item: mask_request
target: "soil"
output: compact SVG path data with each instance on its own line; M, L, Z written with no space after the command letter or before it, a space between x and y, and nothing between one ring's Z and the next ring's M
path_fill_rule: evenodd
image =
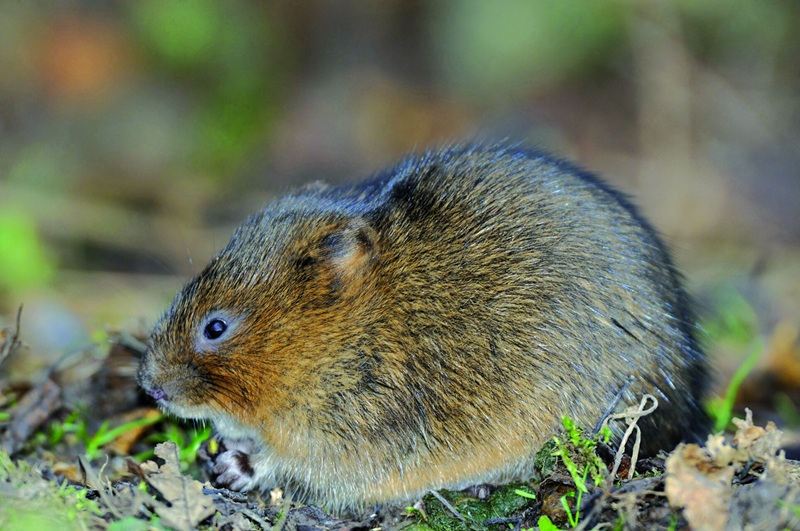
M800 474L797 463L786 459L781 447L782 433L770 422L764 427L754 426L750 415L744 420L735 420L737 431L732 436L710 435L706 445L681 445L667 456L637 461L600 442L593 442L592 451L599 459L601 471L598 485L584 476L586 488L581 494L575 477L549 446L541 451L541 473L530 481L508 486L479 486L460 493L440 492L427 495L413 507L380 507L366 515L333 515L318 507L299 504L285 498L279 489L266 493L237 493L211 486L200 457L214 452L209 429L180 425L175 420L163 417L137 388L134 375L142 347L141 339L114 333L105 353L93 348L73 354L51 367L40 381L10 381L0 374L0 501L0 529L220 529L233 530L256 529L308 530L323 529L524 529L569 528L574 522L579 529L800 529ZM16 356L25 356L26 347L18 335L24 319L0 334L0 363ZM587 458L565 437L565 446L580 472ZM610 475L618 459L617 471Z

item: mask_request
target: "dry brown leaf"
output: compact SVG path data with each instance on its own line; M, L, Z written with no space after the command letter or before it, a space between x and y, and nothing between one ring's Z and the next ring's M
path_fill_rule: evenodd
M705 449L701 450L707 457L709 461L694 460L700 471L705 473L710 472L716 469L726 467L731 464L740 460L740 452L729 444L723 435L709 435L706 444Z
M747 408L745 420L736 419L732 420L738 427L734 440L734 444L738 445L742 450L741 462L764 463L764 475L780 485L796 485L800 474L797 465L786 460L784 451L780 451L783 433L777 429L773 422L768 422L766 429L758 427L752 425L752 412Z
M775 458L781 447L782 432L778 430L773 422L768 422L766 428L754 426L752 420L752 412L746 408L746 417L744 420L740 419L733 419L733 423L737 426L737 432L732 443L741 450L744 454L740 460L743 462L752 461L765 463Z
M541 503L541 512L557 525L563 525L567 523L567 515L561 502L561 498L569 493L577 492L574 482L569 474L563 473L555 470L551 475L541 482L536 493L537 500ZM575 497L568 497L567 499L574 510Z
M55 475L62 475L71 481L77 483L81 483L83 479L78 466L76 463L59 462L52 464L52 470Z
M122 434L109 444L105 446L105 449L117 455L130 455L133 445L150 429L149 425L129 429ZM123 415L119 419L121 424L141 419L153 419L162 415L158 409L153 408L140 408Z
M180 470L178 449L174 442L165 442L156 446L155 454L166 462L162 465L154 468L155 463L148 462L141 465L141 469L145 474L145 481L160 493L167 503L154 502L154 510L162 520L163 524L179 531L196 529L198 524L215 513L216 509L212 498L202 492L202 484L195 480L182 474Z
M138 465L139 469L142 473L142 474L147 475L159 472L159 467L157 463L153 461L147 461Z
M693 529L711 531L724 529L729 517L729 502L732 494L731 483L734 472L733 466L719 466L708 451L695 444L686 445L682 444L666 459L666 470L665 491L671 506L683 508L688 522Z
M679 446L666 461L666 493L671 505L684 508L684 513L691 527L702 530L713 530L724 529L726 525L737 527L742 515L735 515L732 522L730 510L734 491L732 484L733 476L745 466L751 467L753 463L765 464L766 475L786 485L788 478L783 453L779 453L782 433L770 421L765 429L752 424L752 411L746 409L746 419L733 419L738 428L732 444L728 443L722 435L709 436L705 449L693 444Z

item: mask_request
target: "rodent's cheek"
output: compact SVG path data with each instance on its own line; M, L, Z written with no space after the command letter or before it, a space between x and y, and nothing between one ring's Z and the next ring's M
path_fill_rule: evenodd
M154 381L157 373L152 354L147 353L141 361L138 369L137 378L139 384L142 389L149 394L154 389L155 385Z

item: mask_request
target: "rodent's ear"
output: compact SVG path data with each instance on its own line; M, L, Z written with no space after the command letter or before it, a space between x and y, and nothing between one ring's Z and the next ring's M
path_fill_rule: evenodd
M348 282L358 278L365 274L378 255L377 236L373 228L362 218L358 217L347 220L343 225L337 226L323 238L323 244L326 248L326 252L328 263L339 282Z

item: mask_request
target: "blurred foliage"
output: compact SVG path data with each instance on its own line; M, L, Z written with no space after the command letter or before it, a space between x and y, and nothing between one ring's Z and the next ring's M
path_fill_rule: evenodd
M720 395L709 398L705 406L712 420L714 432L720 432L732 426L735 410L736 400L742 385L751 374L764 353L765 345L760 333L759 316L755 309L739 290L730 285L723 285L716 288L711 296L712 310L701 325L707 337L707 345L719 349L724 349L738 354L736 368L725 388Z
M440 3L432 31L440 45L438 54L439 66L457 91L484 98L498 93L510 96L522 96L561 84L567 79L589 76L609 61L612 50L625 42L626 13L634 4L626 1L592 2L553 2L549 0L515 0L504 2L487 2L480 0Z
M797 50L797 34L800 24L797 18L799 8L795 3L769 0L679 0L676 6L686 28L685 35L694 50L708 60L717 60L727 64L757 66L770 69L777 67Z
M65 189L71 181L77 178L73 169L75 165L74 156L50 142L39 142L22 147L17 153L13 164L7 174L7 179L12 182L23 183L29 186L37 186L53 190Z
M745 348L752 344L758 337L759 329L759 321L757 312L740 291L728 285L718 288L712 297L714 310L703 323L703 327L711 344L726 344L734 348Z
M706 409L709 414L713 424L713 432L718 433L728 428L734 428L732 421L734 417L734 409L739 391L746 378L752 373L763 353L764 347L761 342L757 342L751 347L751 351L734 373L729 382L723 396L716 396L709 399L706 405Z
M179 0L148 0L129 4L133 28L143 47L151 53L157 65L168 75L185 76L195 89L202 88L198 104L191 116L186 132L191 136L196 155L202 165L209 165L222 175L236 167L257 141L263 140L274 111L273 101L277 82L281 75L278 57L282 48L271 25L271 19L248 2L240 1L220 3L209 0L190 2Z
M476 137L507 137L557 151L618 180L622 188L635 192L644 212L669 236L757 242L800 237L799 132L796 117L800 109L800 3L784 0L715 0L556 2L545 0L406 2L284 2L155 0L91 2L0 2L0 279L0 307L10 314L22 299L32 320L46 313L29 305L30 294L56 293L41 303L71 307L106 324L108 301L125 301L116 316L156 315L177 285L225 242L231 228L265 200L290 185L318 179L337 181L369 173L414 147ZM721 320L716 324L734 329L711 332L718 337L731 337L738 324ZM662 136L644 134L649 119ZM675 152L668 149L674 138L686 139ZM54 329L53 323L33 323L32 329ZM653 216L665 204L666 215Z
M0 212L0 291L20 291L29 288L41 286L51 278L54 270L54 263L51 257L47 256L36 228L34 220L23 212L7 209Z
M211 0L200 0L192 2L185 2L178 0L148 0L140 2L132 3L130 7L133 15L134 25L140 29L142 41L173 68L194 68L205 63L206 58L215 54L216 43L223 32L223 5Z

